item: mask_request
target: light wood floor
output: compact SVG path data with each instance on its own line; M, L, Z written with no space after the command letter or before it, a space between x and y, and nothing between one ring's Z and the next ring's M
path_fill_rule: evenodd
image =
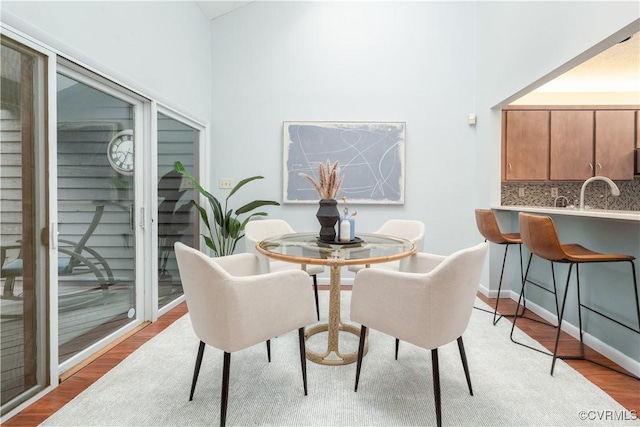
M34 426L39 424L66 404L123 360L130 354L181 317L187 312L186 304L182 303L156 321L121 343L60 384L57 388L4 423L3 426ZM640 415L640 381L625 376L585 361L566 361L575 369L617 401L630 412ZM518 319L518 327L551 351L555 341L555 329L527 320ZM578 350L578 341L562 332L559 351L563 354ZM500 299L500 311L504 313L513 313L516 303L507 299ZM588 348L587 356L620 369L617 365ZM478 294L481 299L491 306L495 306L495 299L490 299ZM511 321L508 317L500 321ZM537 317L529 312L528 316Z

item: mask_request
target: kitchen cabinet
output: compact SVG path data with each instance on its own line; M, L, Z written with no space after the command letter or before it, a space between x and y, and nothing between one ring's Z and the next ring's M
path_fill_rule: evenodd
M549 175L549 111L534 110L530 111L521 111L506 111L503 117L504 121L504 135L503 145L505 150L503 168L503 175L506 181L526 181L547 180Z
M635 110L596 110L595 115L595 175L607 176L613 180L633 180L634 174L635 118Z
M503 109L502 172L502 181L583 181L595 175L606 176L614 180L634 180L634 147L640 147L640 113L637 106L514 106Z
M590 110L583 111L579 110L550 111L550 180L585 180L593 176L594 166L593 154L594 138L594 112Z

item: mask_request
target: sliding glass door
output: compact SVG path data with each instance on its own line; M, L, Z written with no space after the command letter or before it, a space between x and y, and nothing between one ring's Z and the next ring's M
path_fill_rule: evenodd
M0 389L3 417L35 394L45 391L110 343L179 303L184 294L172 246L178 241L199 248L198 214L190 201L198 197L190 183L173 171L176 160L199 177L199 144L206 127L166 107L158 107L154 101L57 55L33 40L27 40L3 28L1 40L0 171L0 264L2 273L0 283Z
M199 130L168 114L158 113L157 118L158 191L158 308L160 309L184 294L173 249L175 242L182 242L193 247L198 243L197 216L197 211L190 201L196 198L195 191L188 180L184 179L174 169L175 162L179 161L193 174L197 176L196 170L196 159L197 145L200 135Z
M136 200L136 176L135 169L138 141L136 122L141 121L140 108L137 103L111 87L103 85L79 74L66 71L57 75L57 158L58 206L58 298L59 364L63 363L138 318L137 298L143 292L138 290L136 269L137 247L136 229L141 220Z
M45 344L48 340L45 317L47 296L46 261L46 249L40 238L40 230L46 237L46 197L44 169L46 148L44 127L45 119L44 103L46 88L44 73L46 57L21 44L1 35L0 175L0 227L1 233L0 250L1 280L0 319L1 393L2 415L47 386L47 350Z

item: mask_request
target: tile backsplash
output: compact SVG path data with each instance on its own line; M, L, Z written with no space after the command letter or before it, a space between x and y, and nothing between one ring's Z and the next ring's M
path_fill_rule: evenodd
M501 187L501 205L506 206L530 206L553 207L556 197L552 197L552 189L557 187L558 195L557 206L564 206L568 204L578 205L583 182L561 181L551 182L502 182ZM640 211L640 177L636 177L633 181L614 181L620 190L620 196L612 196L609 185L602 181L594 181L588 184L585 190L585 205L595 209L603 209L633 211ZM519 196L522 188L524 196ZM568 201L559 196L566 197Z

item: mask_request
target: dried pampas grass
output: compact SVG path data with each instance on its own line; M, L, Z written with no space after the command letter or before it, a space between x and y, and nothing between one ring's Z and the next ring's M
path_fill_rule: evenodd
M317 181L309 175L304 173L299 173L299 176L304 177L310 181L318 193L321 199L335 199L345 177L340 176L339 162L337 160L332 166L328 159L326 163L318 162L318 177Z

